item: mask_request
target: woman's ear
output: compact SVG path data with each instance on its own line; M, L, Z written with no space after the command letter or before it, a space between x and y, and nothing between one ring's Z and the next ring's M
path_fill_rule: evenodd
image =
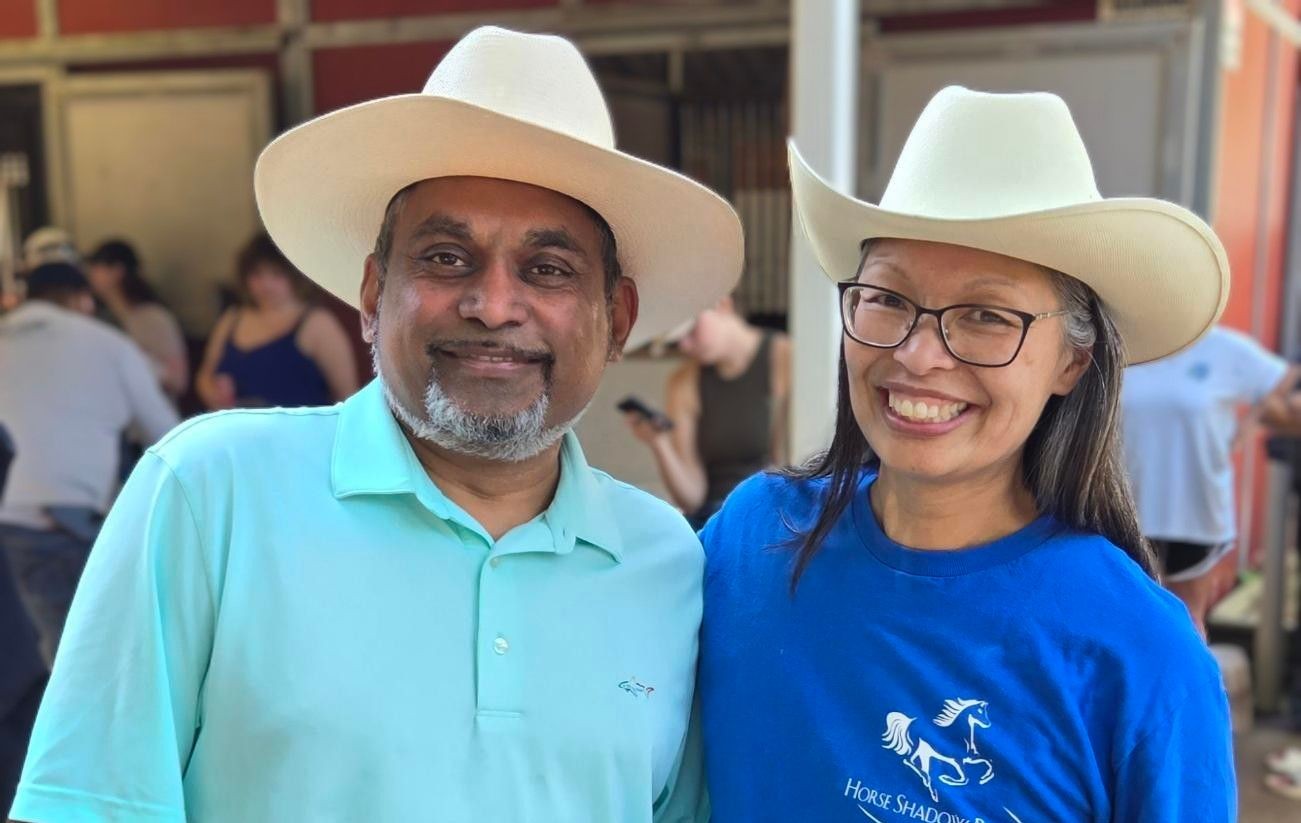
M1072 391L1085 372L1093 363L1092 347L1086 349L1080 348L1073 348L1064 359L1052 388L1052 394L1064 396Z

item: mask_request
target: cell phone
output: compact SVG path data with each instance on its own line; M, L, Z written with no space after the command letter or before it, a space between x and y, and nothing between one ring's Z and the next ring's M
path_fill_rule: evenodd
M673 428L673 423L667 416L649 406L639 398L633 395L629 395L619 402L616 407L621 412L637 414L649 421L660 431L668 431Z

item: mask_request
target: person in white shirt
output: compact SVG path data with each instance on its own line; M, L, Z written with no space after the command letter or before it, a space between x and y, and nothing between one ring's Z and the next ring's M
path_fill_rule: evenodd
M1286 361L1241 332L1217 326L1187 350L1157 362L1133 366L1126 370L1122 398L1124 448L1142 529L1161 559L1164 585L1183 600L1202 635L1213 595L1210 571L1233 546L1237 536L1232 453L1250 420L1261 419L1272 425L1288 414L1286 398L1296 378Z
M127 336L90 316L95 305L87 279L74 265L58 262L37 266L27 277L27 300L0 319L0 418L15 443L15 455L0 508L0 553L9 564L20 596L40 635L41 651L47 662L52 662L64 619L100 519L109 506L117 486L120 437L129 426L153 443L179 422L176 413L164 395L147 359Z

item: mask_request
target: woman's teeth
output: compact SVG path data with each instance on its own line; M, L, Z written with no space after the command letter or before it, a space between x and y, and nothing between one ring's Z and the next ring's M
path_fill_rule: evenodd
M959 415L968 407L967 403L958 402L922 401L915 401L898 396L893 393L889 393L889 407L898 415L907 420L915 422L946 422Z

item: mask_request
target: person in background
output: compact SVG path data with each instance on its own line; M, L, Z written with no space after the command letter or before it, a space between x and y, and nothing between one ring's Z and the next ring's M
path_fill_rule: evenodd
M1190 347L1164 360L1132 366L1126 370L1122 394L1123 446L1143 533L1151 542L1159 560L1164 585L1184 602L1199 632L1205 637L1207 614L1212 604L1213 568L1233 547L1237 536L1232 452L1253 420L1282 425L1288 416L1287 396L1297 376L1285 360L1242 333L1219 325Z
M126 241L114 239L102 242L87 259L86 270L90 285L115 322L144 352L152 362L165 392L174 402L185 393L189 382L189 363L184 336L175 317L162 303L155 290L141 274L139 258L134 248Z
M30 271L45 263L59 262L77 265L81 264L81 258L71 237L66 230L53 226L46 226L35 230L24 240L22 266L24 270Z
M666 393L666 414L672 425L667 430L644 416L630 411L625 418L636 437L650 447L662 479L674 503L687 514L691 524L699 530L737 484L754 473L787 462L786 436L790 385L790 341L784 334L766 331L751 325L737 312L733 298L728 297L699 315L677 345L687 359L669 378Z
M38 637L13 583L9 565L0 552L0 810L7 809L12 800L18 783L30 733L48 674L45 663L40 654ZM3 500L9 466L13 456L12 439L4 425L0 423L0 500Z
M236 273L245 304L229 309L218 321L210 338L196 380L196 391L206 407L216 410L238 407L284 407L324 405L347 398L358 389L357 366L345 331L332 314L306 299L312 287L264 232L257 234L240 253Z
M38 265L27 277L26 302L0 319L0 421L12 435L15 455L0 508L0 550L10 565L15 586L40 636L41 651L47 663L52 663L71 599L102 517L115 495L121 434L131 426L153 444L179 421L144 356L129 338L91 316L96 306L89 284L78 268L64 262Z

